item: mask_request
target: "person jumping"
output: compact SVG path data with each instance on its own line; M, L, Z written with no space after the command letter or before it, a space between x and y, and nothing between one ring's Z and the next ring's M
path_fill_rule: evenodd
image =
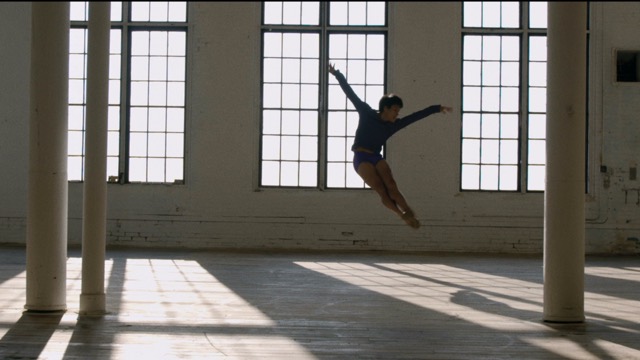
M351 102L359 114L359 120L351 150L354 154L353 161L354 169L367 185L373 189L381 198L383 205L398 215L410 226L415 229L420 228L420 223L399 189L388 164L381 154L382 147L390 137L400 130L417 121L437 113L448 113L452 111L451 107L439 105L433 105L401 118L397 117L403 105L401 98L394 94L385 94L379 101L378 111L374 110L357 96L340 71L335 69L334 64L329 64L329 72L335 77L346 96Z

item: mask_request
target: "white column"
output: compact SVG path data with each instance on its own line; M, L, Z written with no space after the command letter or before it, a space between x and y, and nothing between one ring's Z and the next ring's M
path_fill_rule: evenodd
M69 2L32 2L32 30L30 100L28 201L26 252L27 272L25 310L30 311L66 311L66 272L67 250L68 192L67 160L69 37Z
M82 286L80 298L80 314L88 315L106 313L106 308L104 284L105 280L106 213L107 205L107 181L106 177L107 155L109 49L110 29L110 2L89 2L87 87L87 115L85 141L85 166L84 181L82 247Z
M544 322L584 322L584 246L585 216L584 207L585 193L586 49L586 23L587 15L585 2L548 2L547 119L545 212L544 233Z

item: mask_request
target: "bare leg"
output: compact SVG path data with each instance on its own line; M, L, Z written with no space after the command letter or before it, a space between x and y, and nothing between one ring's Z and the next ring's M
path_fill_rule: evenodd
M381 160L376 166L367 162L363 162L358 169L358 173L368 186L378 193L384 206L388 208L401 217L410 226L417 229L420 225L406 201L398 189L389 167L385 160Z
M387 192L391 198L397 205L403 213L411 210L405 198L399 190L396 182L392 174L392 172L388 164L385 160L380 160L376 165L376 169L381 178L384 183Z
M420 223L415 217L413 211L408 204L405 198L400 191L394 178L391 170L387 162L383 159L376 164L376 169L383 181L390 197L397 205L403 213L401 216L408 225L414 228L420 228Z
M384 206L388 208L400 216L402 216L403 212L401 209L399 209L395 201L390 197L384 184L384 182L376 169L372 163L364 162L360 164L358 169L358 173L368 186L369 186L379 195Z

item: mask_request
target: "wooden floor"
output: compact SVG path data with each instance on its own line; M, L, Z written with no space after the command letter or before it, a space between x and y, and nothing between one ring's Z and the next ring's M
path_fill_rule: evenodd
M588 257L585 273L585 322L580 324L550 324L542 321L542 257L526 256L366 253L268 253L195 251L108 250L106 264L107 314L100 317L79 316L81 258L77 250L69 250L67 284L67 311L59 314L36 314L25 311L25 248L0 247L0 359L399 359L640 359L640 264L638 257Z

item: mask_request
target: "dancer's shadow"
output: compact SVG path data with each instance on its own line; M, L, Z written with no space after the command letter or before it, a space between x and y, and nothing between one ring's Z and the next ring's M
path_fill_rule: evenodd
M452 303L488 313L494 314L527 321L537 321L541 316L540 312L514 308L505 303L492 300L477 292L465 289L457 291L451 298Z
M639 324L630 322L621 321L611 324L598 321L588 321L580 323L554 323L540 322L555 331L540 333L539 338L559 339L572 341L586 352L591 354L599 359L614 359L607 349L601 346L603 341L624 346L630 349L640 350L634 335L640 330ZM518 309L501 302L490 299L479 293L468 290L461 290L452 295L451 302L463 306L488 313L520 319L527 321L535 321L540 318L540 312ZM624 328L633 330L633 332L618 330Z

